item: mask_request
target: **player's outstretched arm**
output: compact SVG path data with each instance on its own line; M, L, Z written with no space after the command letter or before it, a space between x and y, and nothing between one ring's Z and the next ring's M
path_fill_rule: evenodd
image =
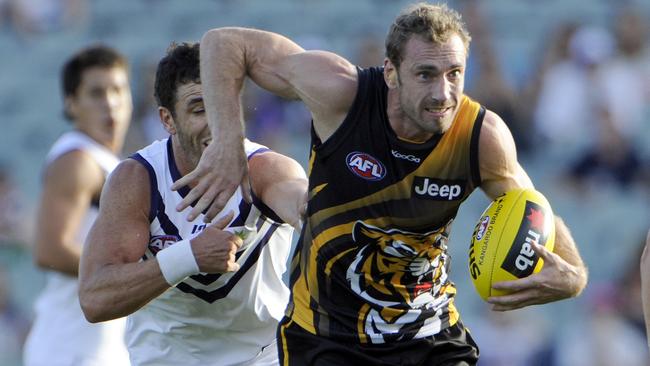
M556 216L556 236L554 253L539 245L533 245L534 250L544 261L544 268L538 273L522 279L497 283L492 286L496 289L507 290L512 293L507 295L489 298L488 301L494 305L494 310L502 311L515 309L536 304L541 304L578 296L587 284L587 271L568 228L560 218ZM493 112L487 111L479 139L479 168L482 182L480 187L492 199L509 190L517 188L533 188L532 182L517 160L516 150L513 138L504 122Z
M308 183L304 169L295 160L275 152L271 151L255 155L249 160L251 181L253 190L258 197L282 219L300 232L306 208Z
M80 265L79 292L81 307L87 319L92 322L106 321L131 314L172 286L177 284L190 275L202 272L224 272L238 270L235 260L236 249L241 245L241 239L231 233L222 230L232 219L232 215L226 216L208 227L195 238L183 240L159 251L155 260L140 261L149 243L150 235L150 193L148 171L136 161L127 159L118 166L105 185L100 206L100 212L87 238Z
M356 94L357 80L356 68L346 60L335 54L320 51L306 52L299 46L287 38L275 33L243 28L219 28L208 31L201 40L201 76L208 123L214 140L206 149L196 169L185 177L176 182L172 188L177 189L185 185L195 184L193 188L177 208L181 210L189 206L193 201L198 200L187 220L192 220L207 208L205 219L210 221L223 207L238 185L242 185L245 198L250 199L246 157L243 147L243 130L240 95L245 78L249 77L257 84L275 94L292 99L301 99L312 112L315 129L323 141L329 137L343 120Z
M641 258L640 264L642 300L644 317L645 321L646 330L648 335L648 343L650 347L650 229L647 235L646 242Z

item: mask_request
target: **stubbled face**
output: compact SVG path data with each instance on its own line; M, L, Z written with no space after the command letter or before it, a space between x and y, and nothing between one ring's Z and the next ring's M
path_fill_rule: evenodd
M186 161L192 170L197 166L203 151L211 140L211 134L207 124L207 120L203 100L201 84L191 82L179 86L176 93L176 97L175 110L176 114L174 120L175 134L184 153Z
M445 44L436 44L424 40L416 36L411 37L406 45L402 62L397 72L397 89L404 127L408 132L410 138L425 137L444 132L451 126L459 107L464 88L464 76L467 56L464 44L458 35L453 35ZM390 60L386 63L390 67Z
M66 97L66 107L74 122L76 128L85 133L99 143L114 151L120 150L132 116L133 107L127 72L124 68L116 67L108 68L100 67L92 67L83 72L80 85L74 95Z

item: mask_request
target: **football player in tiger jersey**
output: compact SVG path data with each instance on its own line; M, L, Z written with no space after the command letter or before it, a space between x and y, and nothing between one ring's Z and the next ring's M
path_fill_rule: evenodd
M241 143L240 91L246 76L265 89L287 98L303 100L312 113L312 138L309 165L309 198L304 227L291 266L291 299L278 333L280 358L282 365L464 365L477 363L478 349L462 323L454 302L455 288L448 276L447 238L459 206L479 186L491 198L518 187L534 186L518 162L513 138L501 118L464 94L464 78L470 37L458 13L444 6L421 3L407 8L392 24L386 40L386 57L383 67L360 69L335 53L305 50L282 35L253 29L223 28L207 31L201 42L202 76L208 122L216 137L204 152L197 169L176 183L176 187L193 182L195 187L182 202L180 210L198 199L190 217L206 210L209 218L225 203L225 198L238 184L247 182L245 151ZM577 296L586 285L587 273L569 231L560 219L556 219L557 235L554 253L536 244L533 249L546 262L542 272L516 281L498 283L495 287L512 292L508 295L490 298L495 310L508 310ZM226 177L216 177L221 168L234 172Z
M246 202L239 191L232 195L218 221L206 225L202 215L191 221L186 220L187 213L174 210L190 188L174 192L170 185L196 166L202 151L212 138L205 117L199 71L199 43L172 45L157 67L155 93L162 123L171 136L147 146L120 164L109 178L102 197L99 216L89 235L80 268L80 302L86 316L92 323L128 315L126 338L132 365L277 365L276 329L287 304L289 291L282 279L290 251L293 226L298 226L306 198L307 180L303 169L297 162L248 140L244 141L250 166L253 202Z

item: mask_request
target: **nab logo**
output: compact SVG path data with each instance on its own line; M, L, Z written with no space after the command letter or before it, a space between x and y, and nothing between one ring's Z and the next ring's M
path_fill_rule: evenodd
M347 167L356 175L366 180L377 181L383 179L386 174L386 168L381 162L368 154L361 152L352 152L347 155L346 160Z

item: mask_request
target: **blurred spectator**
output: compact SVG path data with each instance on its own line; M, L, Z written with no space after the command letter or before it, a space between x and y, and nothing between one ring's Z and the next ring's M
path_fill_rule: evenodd
M360 38L355 47L356 53L351 59L350 61L363 68L382 65L385 57L384 45L382 39L374 34L365 34Z
M500 61L493 43L493 36L480 2L476 1L468 1L463 9L463 14L470 33L476 35L472 40L472 51L469 55L473 76L467 79L467 94L474 99L479 101L487 108L498 114L508 126L515 140L516 145L519 152L528 151L530 146L530 127L523 121L519 119L516 110L517 99L514 87L505 79Z
M617 51L610 61L606 62L598 74L601 97L604 105L611 114L613 125L623 137L632 144L639 143L647 143L641 133L650 122L650 49L648 41L648 22L640 10L632 7L627 7L622 10L615 19L614 30Z
M9 0L0 0L0 31L4 31L4 29L3 29L10 19L10 6Z
M596 107L598 90L596 79L598 69L610 56L614 46L612 37L605 29L588 26L579 28L569 41L570 58L550 66L543 78L538 103L535 108L534 117L536 129L547 142L546 149L557 150L574 153L583 149L594 139L592 132L600 117L596 112L601 109Z
M532 308L506 312L496 312L489 310L486 305L484 315L472 322L470 330L473 336L480 347L481 352L479 362L479 366L552 366L552 353L549 329L546 326L547 322Z
M26 315L16 305L10 296L9 283L7 273L0 269L0 365L6 366L21 365L22 349L29 327L29 322Z
M597 136L585 149L570 169L570 176L579 183L586 183L589 179L599 186L606 182L612 182L623 188L628 188L630 184L641 181L644 168L641 153L637 147L637 143L645 143L643 123L648 124L650 96L650 54L646 48L647 27L644 19L633 8L627 8L620 13L615 22L616 48L612 58L602 63L595 72L591 87L591 110L593 114L591 130Z
M578 191L585 192L584 187L592 182L598 192L601 185L610 183L621 188L628 188L633 182L641 182L644 170L642 160L639 152L631 142L617 128L611 113L602 107L601 112L600 124L597 128L597 140L583 152L581 152L578 158L570 167L569 176L573 182L577 184Z
M25 200L21 193L14 183L8 172L4 167L0 167L0 245L24 245L29 238L26 237L29 228L26 209L24 205Z
M125 140L123 151L126 157L154 141L168 137L169 135L163 127L158 114L158 107L154 97L154 87L155 73L157 66L157 61L155 62L143 62L139 67L139 71L135 74L140 76L136 81L137 83L134 94L134 114L133 121L130 125Z
M22 36L27 37L68 29L85 24L89 14L86 0L6 0L8 4L13 26L16 32Z
M589 302L584 307L586 316L581 322L577 317L572 319L568 329L557 341L557 350L558 366L610 366L614 365L637 366L647 366L650 360L645 340L642 332L628 321L621 306L620 300L624 294L617 285L604 283L606 284L591 284L582 298ZM635 268L639 266L635 263Z
M578 28L578 24L568 21L559 23L550 33L548 37L544 39L544 43L534 60L537 60L537 64L533 65L527 79L518 94L517 99L517 119L523 123L528 125L528 146L532 151L539 146L539 141L533 137L535 107L537 104L544 80L549 68L555 65L566 61L570 59L569 42Z

